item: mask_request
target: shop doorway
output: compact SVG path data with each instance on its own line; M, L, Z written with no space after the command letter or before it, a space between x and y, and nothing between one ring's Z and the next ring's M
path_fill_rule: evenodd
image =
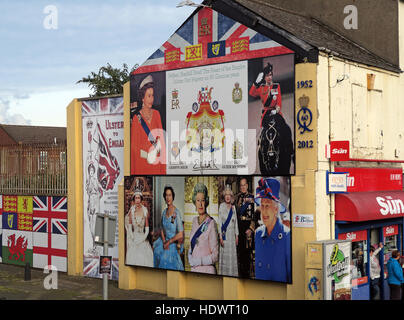
M380 300L384 300L384 274L383 267L384 255L384 251L382 248L377 254L377 256L381 269L379 277L378 288L378 296ZM380 243L383 243L383 240L381 236L381 232L382 228L372 228L374 229L370 229L370 247L373 247L372 246L376 249L378 249ZM370 290L370 296L372 300L373 294L372 286L371 284L369 288ZM370 250L369 253L369 260L371 259L370 254ZM372 283L372 280L369 281ZM370 263L369 266L370 268Z
M402 226L396 224L392 224L383 227L371 229L370 232L370 245L374 246L375 248L379 248L379 243L382 242L384 246L378 255L381 271L380 280L381 278L380 285L381 288L380 293L380 298L383 300L389 300L390 298L389 286L387 280L388 276L387 267L387 262L391 257L393 250L399 250L401 253L401 239L400 235Z

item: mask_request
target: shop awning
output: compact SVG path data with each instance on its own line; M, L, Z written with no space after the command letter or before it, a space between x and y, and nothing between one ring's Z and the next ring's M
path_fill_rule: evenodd
M375 192L358 192L346 194L336 194L335 199L335 221L347 221L354 222L375 220L388 219L400 217L404 217L404 191L377 191Z

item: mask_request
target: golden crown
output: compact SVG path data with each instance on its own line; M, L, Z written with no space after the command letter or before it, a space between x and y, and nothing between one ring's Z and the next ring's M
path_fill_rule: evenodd
M309 98L309 97L303 94L304 95L299 98L299 103L301 107L308 107L310 99Z

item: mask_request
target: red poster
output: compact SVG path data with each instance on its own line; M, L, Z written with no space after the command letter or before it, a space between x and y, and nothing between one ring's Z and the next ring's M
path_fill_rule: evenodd
M363 230L361 231L357 231L340 234L338 235L338 239L341 240L351 240L354 242L362 241L367 240L367 230Z
M398 233L398 225L391 225L393 226L388 226L383 228L383 233L384 237L392 236L393 235L397 235Z
M403 182L402 169L396 168L353 168L339 167L334 169L337 172L348 172L347 185L347 192L357 192L401 190L403 189Z
M331 141L330 144L330 161L349 161L350 157L349 150L349 141Z

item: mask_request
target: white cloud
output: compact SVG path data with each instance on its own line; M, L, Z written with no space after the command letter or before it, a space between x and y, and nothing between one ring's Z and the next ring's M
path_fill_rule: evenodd
M42 90L31 94L29 98L18 102L15 100L10 101L10 105L21 113L24 114L25 118L29 119L32 125L47 126L66 126L66 109L67 107L73 99L78 98L88 97L89 93L89 89L75 89L71 90L63 88L49 88L45 91Z
M3 124L7 124L26 125L30 125L31 121L25 118L22 114L16 113L12 113L10 103L10 101L2 98L0 98L0 123Z
M195 9L190 7L176 8L176 4L181 0L155 0L151 1L141 0L62 0L56 1L41 0L31 1L26 0L12 1L1 1L0 20L0 37L2 44L0 55L2 66L0 81L0 123L30 123L34 125L66 126L66 107L73 98L86 97L91 92L85 84L76 85L76 81L107 64L120 68L124 62L131 67L137 63L141 64L173 34ZM43 21L46 16L42 10L49 4L55 5L58 10L58 30L46 30L43 26Z

